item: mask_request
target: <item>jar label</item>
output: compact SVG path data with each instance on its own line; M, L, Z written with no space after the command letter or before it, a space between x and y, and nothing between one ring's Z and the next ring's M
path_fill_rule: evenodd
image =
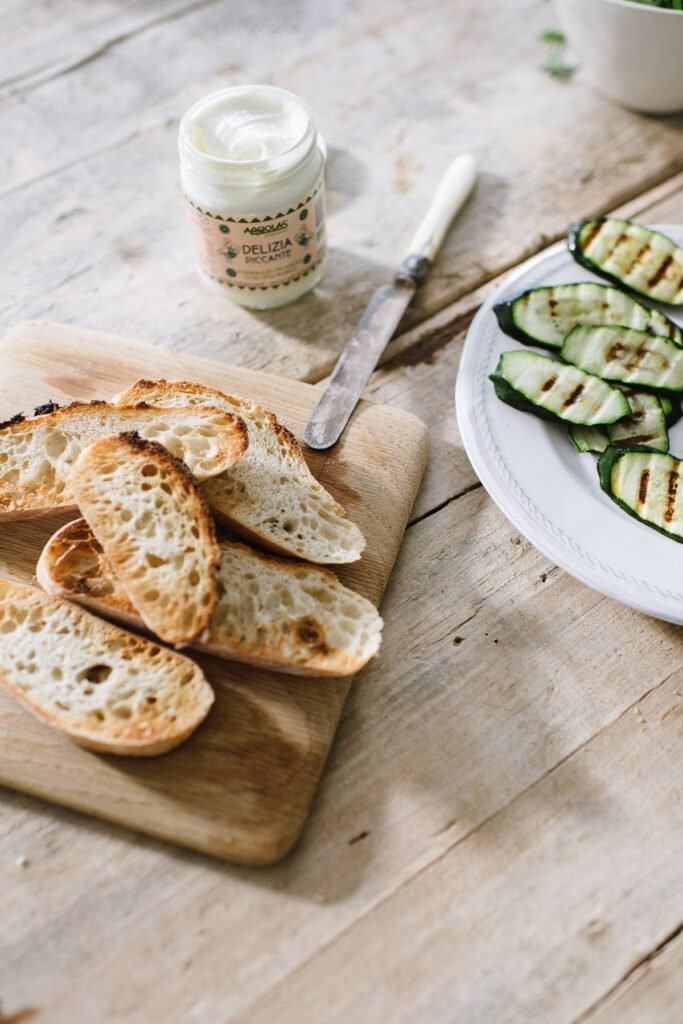
M326 251L324 185L321 178L312 193L296 206L267 215L231 217L203 209L187 198L187 206L198 262L203 272L227 287L250 292L272 291L302 280L320 265Z

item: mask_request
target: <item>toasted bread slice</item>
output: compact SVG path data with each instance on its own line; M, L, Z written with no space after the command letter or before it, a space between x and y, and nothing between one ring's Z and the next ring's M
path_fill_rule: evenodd
M123 630L92 615L69 602L52 598L30 587L0 580L0 684L46 721L64 731L79 745L108 754L148 756L164 753L184 741L205 718L215 697L201 670L190 659Z
M211 405L219 409L238 413L246 422L249 439L249 449L240 463L202 486L208 501L216 515L244 537L277 553L323 564L347 563L357 560L366 545L358 527L345 517L343 509L313 476L293 435L279 423L274 415L257 404L196 383L141 380L111 400L117 405L126 405L144 402L154 406L173 407L188 405Z
M214 654L294 674L326 676L350 675L364 666L379 650L383 621L372 603L343 585L330 570L265 554L239 543L223 543L221 547L221 559L218 579L219 599L204 648Z
M183 463L156 442L145 441L135 432L98 439L81 454L71 474L71 486L81 511L102 547L113 570L145 625L162 640L175 645L187 643L206 631L217 600L214 571L219 559L213 521L198 485Z
M182 458L196 477L202 479L221 472L236 462L247 449L248 439L244 422L234 414L212 408L191 408L168 410L148 407L122 408L103 402L75 403L64 408L48 406L31 420L17 417L0 427L0 517L12 518L49 512L73 506L75 501L69 482L70 473L81 452L98 437L136 429L143 438L159 441L178 458Z
M337 676L355 673L378 651L383 621L372 603L342 585L331 571L259 552L239 543L223 542L219 545L221 556L217 577L219 598L206 639L192 646L224 657L286 673L309 676ZM140 621L92 532L82 518L66 525L49 540L40 557L36 573L39 584L49 593L69 598L139 628Z

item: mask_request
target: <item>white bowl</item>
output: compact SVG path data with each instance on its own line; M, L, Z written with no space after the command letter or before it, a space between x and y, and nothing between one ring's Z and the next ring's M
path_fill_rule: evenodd
M646 113L672 113L683 109L683 12L647 6L627 0L555 0L562 27L588 81L599 91L623 105Z

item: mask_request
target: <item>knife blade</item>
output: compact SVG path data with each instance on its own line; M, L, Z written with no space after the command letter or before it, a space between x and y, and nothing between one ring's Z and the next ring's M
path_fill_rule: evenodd
M313 411L304 430L304 439L309 446L316 449L326 449L338 440L373 371L382 352L413 297L417 286L413 279L396 279L393 284L382 286L376 290L336 364L329 382Z
M443 177L427 213L411 242L409 254L399 267L391 284L382 286L374 292L362 316L334 367L330 380L313 410L304 430L304 441L313 449L324 450L332 446L340 437L384 349L393 335L419 284L426 278L451 223L470 195L476 179L476 165L473 157L466 155L455 159Z

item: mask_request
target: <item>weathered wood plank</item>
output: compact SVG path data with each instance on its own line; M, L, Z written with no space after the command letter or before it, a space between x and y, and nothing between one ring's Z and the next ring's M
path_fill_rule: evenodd
M683 819L678 780L670 765L683 755L681 724L683 672L679 662L668 678L620 717L611 726L429 868L419 874L267 996L230 1021L302 1023L317 1021L323 1005L328 1022L390 1020L399 1024L449 1024L457 1019L473 1024L569 1024L681 922L680 901L672 897L683 885L679 837ZM651 1010L631 1020L662 1022Z
M9 152L2 187L18 189L0 204L5 229L0 271L12 284L12 294L3 304L0 327L25 317L45 316L135 335L307 379L316 379L326 373L374 287L389 277L455 148L471 148L481 161L481 182L405 324L415 324L559 235L574 216L606 209L682 167L681 119L649 120L614 108L578 82L558 83L538 71L546 50L537 37L550 15L542 0L494 6L484 19L476 0L387 3L358 8L343 0L325 6L302 0L297 18L285 19L271 6L239 7L224 0L141 32L105 51L99 59L7 101L0 112L4 137L22 140ZM255 316L205 293L194 277L176 180L174 136L178 117L189 101L212 87L250 79L273 80L309 98L330 147L330 235L333 251L328 275L316 295L283 310ZM299 30L306 23L306 55L302 58Z
M10 797L5 807L7 836L0 865L0 887L7 895L0 924L0 991L10 1007L34 999L59 1021L97 1014L102 1020L203 1019L239 1013L420 872L618 717L680 661L681 632L618 606L565 577L516 534L479 489L410 529L383 607L387 624L384 651L355 686L309 827L294 855L266 875L230 869L128 837L118 831ZM107 960L91 937L107 926ZM486 915L481 907L472 916L468 931L483 927ZM74 989L68 980L79 970L91 983ZM169 968L164 985L157 984L159 956ZM462 879L475 891L480 881L475 871ZM23 853L32 860L25 870L14 864ZM99 864L96 875L80 871L83 864ZM413 931L409 912L397 928ZM38 911L35 891L48 894ZM376 961L371 966L377 980L383 973ZM594 854L602 866L604 848Z

